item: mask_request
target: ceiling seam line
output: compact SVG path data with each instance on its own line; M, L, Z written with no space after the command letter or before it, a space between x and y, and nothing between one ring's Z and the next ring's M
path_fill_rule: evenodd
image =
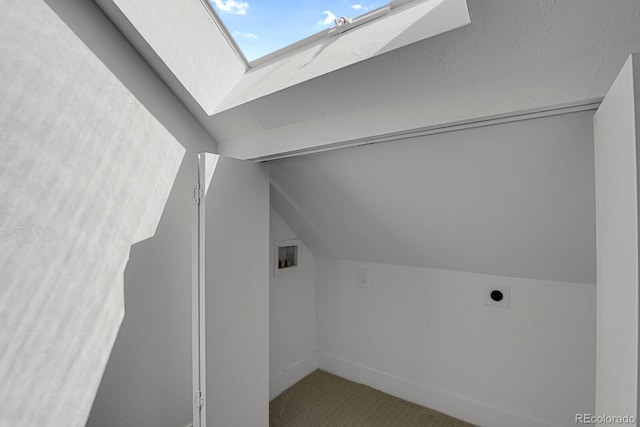
M323 146L289 151L271 155L260 156L247 159L256 162L264 162L336 150L413 138L424 136L458 131L521 121L593 110L597 109L603 98L596 98L574 103L558 105L537 109L502 114L432 126L362 138L353 139L329 144Z

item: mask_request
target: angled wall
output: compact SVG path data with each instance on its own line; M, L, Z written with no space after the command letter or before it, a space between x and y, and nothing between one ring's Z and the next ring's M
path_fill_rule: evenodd
M4 5L0 23L0 48L3 59L0 65L0 93L3 100L0 110L0 171L0 255L2 272L0 338L0 384L0 424L16 426L84 426L124 313L123 273L133 243L153 236L185 150L173 137L71 31L45 3L37 1L11 1Z
M595 283L595 220L592 111L509 123L348 149L271 162L275 207L318 258L342 259L581 283Z

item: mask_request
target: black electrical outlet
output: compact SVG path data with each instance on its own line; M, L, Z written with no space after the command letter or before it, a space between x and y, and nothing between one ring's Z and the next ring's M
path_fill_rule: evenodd
M503 298L504 297L502 292L498 290L493 290L492 292L491 290L490 296L492 300L498 302L502 300Z

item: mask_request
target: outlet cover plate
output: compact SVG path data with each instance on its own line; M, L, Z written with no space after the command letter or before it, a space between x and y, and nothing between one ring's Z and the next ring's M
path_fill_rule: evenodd
M365 267L359 267L356 269L357 275L357 283L358 287L364 288L368 288L369 284L369 273L367 268Z

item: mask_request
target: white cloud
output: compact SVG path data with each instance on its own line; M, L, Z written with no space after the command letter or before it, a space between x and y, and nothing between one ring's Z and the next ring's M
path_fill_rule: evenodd
M239 15L245 15L249 6L248 2L232 0L211 0L217 9L221 11Z
M250 39L258 39L258 37L256 34L252 33L246 33L240 32L236 30L233 34L237 36L238 36Z
M329 26L335 23L336 17L336 15L332 12L328 10L321 13L326 16L323 20L319 21L318 20L318 25L323 26Z
M365 6L361 4L357 3L359 4L354 4L350 7L353 9L357 11L366 11L364 12L371 10L371 6Z

